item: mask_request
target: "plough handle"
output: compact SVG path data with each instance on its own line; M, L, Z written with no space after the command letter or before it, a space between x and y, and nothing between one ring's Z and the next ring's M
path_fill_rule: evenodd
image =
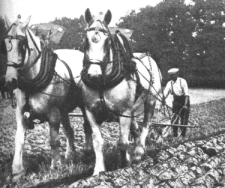
M200 128L198 126L192 125L187 125L173 124L160 123L152 122L151 125L155 127L160 126L167 127L165 126L179 127L196 128ZM138 121L136 122L140 125L142 125L142 122Z
M165 106L172 110L172 107L168 106L170 105L165 104ZM189 123L194 124L192 121L188 120ZM181 110L180 113L182 110L181 108Z

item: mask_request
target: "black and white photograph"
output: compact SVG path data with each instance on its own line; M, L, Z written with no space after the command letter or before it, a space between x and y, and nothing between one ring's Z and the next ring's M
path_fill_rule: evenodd
M138 1L118 0L109 1L103 0L1 0L0 5L0 168L0 187L5 188L225 188L225 0L142 0Z

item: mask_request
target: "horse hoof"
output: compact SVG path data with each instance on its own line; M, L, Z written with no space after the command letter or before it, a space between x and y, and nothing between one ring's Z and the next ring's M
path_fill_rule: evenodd
M17 182L18 181L25 175L25 171L23 170L22 172L14 174L12 174L12 182Z
M105 171L105 167L104 164L101 164L97 165L95 163L96 167L95 165L93 176L96 175L100 175L98 174Z
M144 156L145 152L144 148L139 146L139 147L136 148L134 152L133 162L137 163L141 161L143 156Z
M101 170L97 169L99 170L94 170L94 172L92 176L98 176L100 173L105 171L106 170Z

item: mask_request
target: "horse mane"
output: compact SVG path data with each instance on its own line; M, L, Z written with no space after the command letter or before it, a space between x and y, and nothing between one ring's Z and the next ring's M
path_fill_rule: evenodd
M122 39L124 47L130 59L133 58L133 53L130 46L128 39L122 34L120 33L119 35Z

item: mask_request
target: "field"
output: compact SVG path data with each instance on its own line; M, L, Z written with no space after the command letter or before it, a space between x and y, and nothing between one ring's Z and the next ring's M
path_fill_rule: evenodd
M57 170L50 170L50 157L48 139L48 128L47 123L35 125L35 129L27 132L24 151L25 155L24 157L27 174L21 181L15 184L9 182L11 165L14 148L14 137L16 126L14 111L11 107L9 101L0 99L0 120L1 124L0 131L0 187L5 187L8 185L12 187L61 187L91 187L171 187L184 187L190 185L193 187L225 187L225 112L225 90L190 89L191 103L191 117L190 119L197 128L188 130L187 136L184 140L174 138L170 136L164 138L162 144L153 143L148 138L148 145L146 159L137 165L133 165L124 169L117 169L117 149L116 144L118 140L118 123L104 123L102 131L105 141L105 145L106 165L108 172L103 173L99 176L89 177L93 171L94 161L94 155L85 155L82 149L84 142L84 135L82 125L82 118L71 117L71 121L74 131L75 138L76 156L73 164L60 166ZM60 136L61 147L61 152L64 153L66 141L60 129L61 137ZM170 97L167 104L172 102Z

